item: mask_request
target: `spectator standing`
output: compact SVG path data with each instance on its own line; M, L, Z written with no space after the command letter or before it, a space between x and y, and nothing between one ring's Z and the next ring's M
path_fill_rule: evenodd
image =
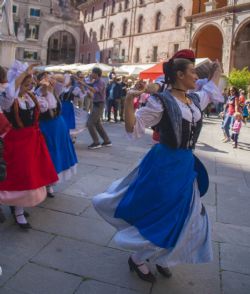
M125 99L127 94L127 90L128 86L127 83L126 79L127 80L125 76L124 77L123 75L122 80L120 84L122 89L121 96L119 112L120 117L120 121L124 121L124 109Z
M232 125L234 116L233 116L235 112L238 112L239 102L239 96L238 91L236 87L231 87L230 90L230 94L228 98L227 104L228 106L223 126L225 137L223 141L225 143L230 141L230 126Z
M111 111L113 106L114 114L114 118L115 122L118 122L117 118L117 114L119 107L121 97L122 93L122 89L121 84L119 84L116 77L114 77L112 81L108 86L106 91L108 106L108 121L112 120L111 119Z
M243 113L242 112L245 104L246 99L245 98L245 91L243 90L240 91L239 102L239 112Z
M116 77L115 69L114 66L108 76L109 80L114 80L112 79Z
M103 113L105 101L106 89L105 84L102 78L102 69L95 67L92 71L92 77L94 81L92 85L88 85L84 81L83 84L89 91L93 93L93 108L89 116L87 124L88 129L91 137L92 137L93 143L87 147L90 149L97 149L103 146L113 146L107 134L102 125L101 120ZM99 139L98 134L103 139L103 143L101 145Z

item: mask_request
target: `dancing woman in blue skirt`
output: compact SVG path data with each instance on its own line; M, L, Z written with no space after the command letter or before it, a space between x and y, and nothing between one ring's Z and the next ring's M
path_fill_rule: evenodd
M133 98L145 90L132 90L128 93L125 104L125 124L126 130L133 137L138 138L145 132L145 128L157 125L160 132L160 143L153 146L136 169L131 172L126 178L114 182L107 191L94 197L93 204L100 215L118 230L114 239L120 247L135 251L129 258L128 262L131 271L135 271L141 279L150 282L155 282L155 276L150 271L146 263L148 261L156 265L157 270L164 276L168 278L172 275L168 267L183 263L206 263L212 260L211 240L208 216L200 198L206 193L208 186L208 176L205 168L199 160L194 156L193 151L202 127L202 112L213 99L221 102L222 97L217 87L221 72L219 64L215 63L212 78L200 91L188 95L188 90L193 90L198 78L195 71L193 51L185 50L180 58L176 55L163 65L166 83L169 87L161 93L150 96L146 106L140 109L134 115Z
M53 162L59 178L59 182L63 182L70 179L76 173L77 169L77 158L76 154L75 149L71 140L69 130L61 114L61 105L60 101L56 99L55 95L53 93L53 85L51 85L49 80L45 82L41 81L39 90L40 94L38 98L39 101L47 105L46 111L42 111L40 118L40 128L45 138L50 155ZM47 187L48 192L48 196L53 197L53 190L52 186Z

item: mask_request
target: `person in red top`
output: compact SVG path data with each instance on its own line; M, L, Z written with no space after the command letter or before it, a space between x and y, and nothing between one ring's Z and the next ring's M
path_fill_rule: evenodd
M239 102L239 112L243 113L242 112L245 104L246 99L245 98L245 91L243 90L240 91Z
M234 113L239 111L239 96L238 89L235 87L231 87L230 90L230 94L228 98L227 104L228 106L226 115L224 121L223 126L225 137L226 138L222 141L225 143L230 141L230 127L232 124L234 120Z

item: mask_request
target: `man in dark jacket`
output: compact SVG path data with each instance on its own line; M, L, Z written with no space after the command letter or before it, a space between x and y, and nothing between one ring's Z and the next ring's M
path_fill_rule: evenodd
M117 114L119 107L120 100L122 95L122 88L116 77L114 77L112 81L108 86L106 90L106 94L108 102L108 121L112 120L111 119L111 112L113 106L114 114L114 119L116 123L117 121Z

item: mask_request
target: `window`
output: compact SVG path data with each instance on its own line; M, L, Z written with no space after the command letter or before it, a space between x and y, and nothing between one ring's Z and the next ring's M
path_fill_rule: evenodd
M26 25L26 39L31 39L38 40L39 36L39 25L27 24Z
M30 16L35 17L40 17L40 9L32 8L30 8Z
M85 37L86 33L85 35L85 30L83 31L82 40L82 44L86 43L85 42Z
M122 3L119 3L119 12L123 11L122 10Z
M128 25L128 21L126 18L123 23L122 34L124 36L128 35L127 34Z
M183 16L183 14L184 10L182 6L181 6L179 7L178 7L176 15L176 27L182 26Z
M161 24L161 12L159 12L156 14L155 25L155 30L160 30Z
M158 47L156 46L154 46L153 49L152 62L157 62L158 56Z
M138 63L140 60L140 48L136 48L135 61L135 63Z
M92 7L91 18L92 22L94 19L95 7Z
M17 14L17 7L18 6L14 5L13 4L12 9L13 14Z
M144 4L144 0L139 0L139 5L143 5Z
M102 25L100 29L100 40L103 40L104 36L104 26Z
M110 25L109 32L109 38L113 38L114 24L115 23L111 23Z
M124 3L124 8L125 10L129 8L129 0L125 0Z
M63 44L66 44L68 41L68 36L67 35L63 35L62 40Z
M103 62L103 51L100 51L100 62Z
M91 53L88 53L87 62L88 63L92 62L91 61Z
M174 44L174 53L176 53L179 49L179 44Z
M81 63L84 63L84 54L82 54L81 57Z
M32 51L24 50L23 58L27 60L38 60L38 53L36 51Z
M106 14L106 2L104 2L103 5L102 16L104 17Z
M93 31L94 30L90 29L89 34L89 41L92 42L93 35Z
M84 24L87 20L87 10L85 10L84 13Z
M137 32L140 33L142 33L143 27L143 16L141 16L143 15L139 16L138 21L138 28Z
M158 30L160 30L161 22L161 12L158 12L156 15L155 24L155 28L156 32Z
M121 55L124 60L125 57L125 49L122 49L122 51Z
M115 13L115 7L116 3L115 0L112 0L111 12L112 14Z
M58 49L59 41L58 39L53 39L52 49L53 48L54 49Z
M16 37L18 33L19 23L20 22L16 21L14 23L14 30Z

